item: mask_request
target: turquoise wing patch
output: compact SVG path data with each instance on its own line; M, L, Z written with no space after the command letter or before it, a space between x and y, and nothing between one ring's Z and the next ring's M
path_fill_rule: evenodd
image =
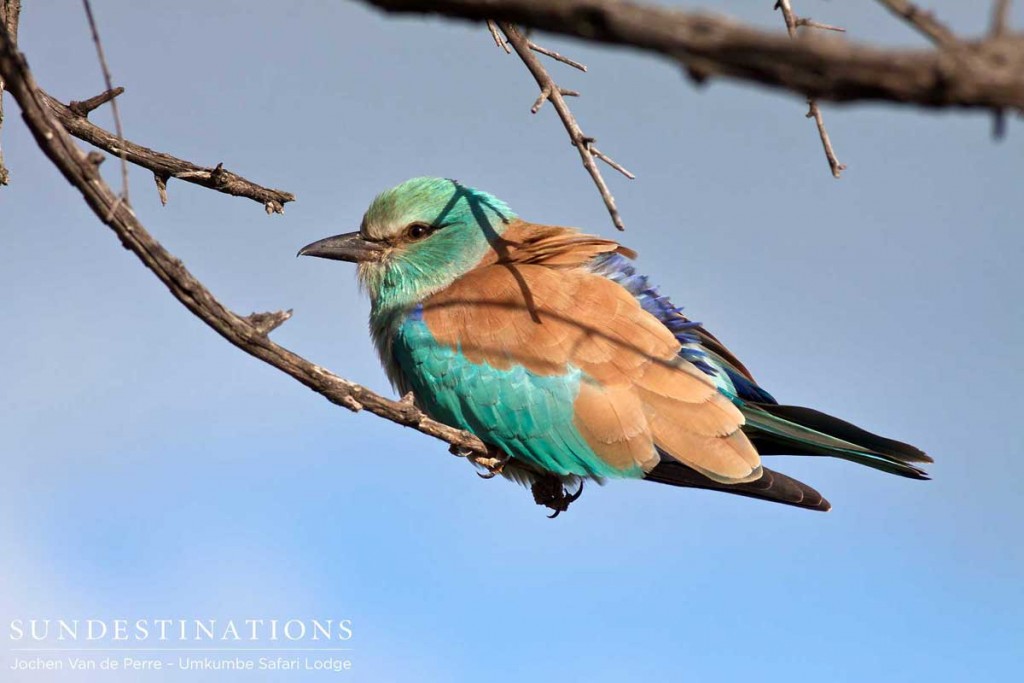
M569 366L563 375L541 377L518 365L505 370L470 362L460 350L438 344L417 309L400 325L393 348L395 360L422 407L434 419L467 430L515 458L554 474L602 478L641 477L643 473L637 466L622 471L609 465L594 453L573 424L574 404L581 382L588 380L579 369Z

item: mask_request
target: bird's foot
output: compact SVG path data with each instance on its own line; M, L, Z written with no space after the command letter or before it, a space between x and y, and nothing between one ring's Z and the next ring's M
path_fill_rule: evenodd
M486 472L477 472L478 476L485 479L490 479L502 473L510 458L510 457L494 447L488 447L488 454L484 456L479 455L474 451L467 448L454 445L449 446L449 452L458 457L464 457L468 458L476 465L484 469Z
M474 459L474 464L484 468L487 472L478 472L477 475L484 479L491 479L502 473L509 460L509 456L499 451L494 450L489 453L488 457L480 457Z
M555 477L542 477L534 481L531 487L535 502L554 511L549 517L553 519L562 512L567 510L572 503L579 499L583 491L584 483L582 479L579 480L579 487L575 492L570 494L563 481Z

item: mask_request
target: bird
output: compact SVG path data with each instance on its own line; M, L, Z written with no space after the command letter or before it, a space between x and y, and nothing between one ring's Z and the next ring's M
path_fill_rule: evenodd
M933 460L915 446L874 434L851 423L810 408L779 403L702 323L691 320L635 268L636 253L617 242L573 228L527 222L496 196L447 178L415 177L377 195L364 214L359 230L318 240L302 248L297 254L356 263L359 282L370 298L369 332L389 381L403 396L410 392L417 407L434 420L470 432L503 455L495 471L524 484L541 478L567 483L558 513L567 506L569 482L635 479L733 494L812 510L827 511L832 505L813 487L761 464L765 455L830 456L912 479L929 479L920 465Z

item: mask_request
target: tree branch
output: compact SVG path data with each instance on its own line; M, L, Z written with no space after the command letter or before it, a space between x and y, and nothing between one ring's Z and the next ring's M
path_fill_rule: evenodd
M116 195L100 175L91 153L87 155L80 150L55 114L51 99L39 89L23 57L17 52L6 31L0 26L0 74L6 81L8 90L20 105L23 119L40 148L83 197L96 216L113 230L125 248L135 254L187 309L236 347L278 369L334 403L355 412L363 410L449 443L456 454L467 458L480 467L500 471L507 458L472 434L433 420L420 411L411 400L394 401L334 374L270 340L268 334L291 316L291 311L256 313L243 317L229 310L146 230L131 208ZM523 463L517 463L516 468L533 480L534 495L538 502L557 512L566 509L575 498L567 492L559 479L533 470Z
M9 35L12 42L16 45L21 5L21 0L0 0L0 30L5 31ZM5 186L9 184L9 170L5 167L2 145L0 145L0 186ZM3 93L5 89L5 79L0 75L0 130L2 130L4 120Z
M562 122L571 141L578 151L583 165L595 183L616 228L621 231L625 228L614 199L594 158L599 158L630 179L636 177L596 148L594 138L585 135L565 101L563 97L577 93L560 88L554 81L534 52L546 54L558 60L572 65L585 71L585 67L554 53L541 49L526 38L511 24L499 21L498 25L505 38L506 43L511 45L533 76L542 91L531 109L532 113L536 113L545 101L550 101Z
M719 17L617 0L360 0L392 12L434 13L462 19L507 21L590 41L629 46L665 56L681 64L698 82L716 75L764 85L814 98L841 102L882 101L933 108L1024 109L1024 35L1017 32L973 42L962 41L942 50L884 49L854 42L825 40L811 34L794 40Z
M156 151L126 140L124 144L124 154L127 161L152 171L157 180L162 202L166 205L166 181L171 177L231 195L248 198L263 204L268 213L283 213L283 205L295 199L293 194L285 191L263 187L227 170L220 164L213 168L203 167L161 152ZM44 92L40 91L41 101L71 135L112 154L120 156L121 150L118 136L99 127L87 120L88 107L91 103L107 98L111 99L122 92L124 88L117 88L82 102L73 102L69 107ZM85 114L77 113L85 108Z

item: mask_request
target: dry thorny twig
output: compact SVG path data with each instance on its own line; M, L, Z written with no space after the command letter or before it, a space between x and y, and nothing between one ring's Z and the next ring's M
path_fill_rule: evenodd
M600 159L629 179L635 179L634 175L597 148L595 138L585 135L564 99L570 96L579 96L578 92L560 87L554 80L534 53L539 53L585 72L587 67L580 63L535 43L510 23L488 21L487 25L497 45L509 53L509 44L533 76L540 89L540 93L530 110L535 115L546 101L550 101L568 133L571 143L578 150L583 165L595 183L616 228L621 231L625 228L614 198L594 159Z
M846 165L839 162L835 153L818 104L816 98L811 97L807 99L808 109L807 117L814 119L829 167L834 178L840 178L842 171L846 169ZM775 9L782 12L790 39L796 39L799 27L803 27L841 32L846 32L843 28L815 22L808 18L798 17L793 11L790 0L776 0Z
M123 149L127 161L150 171L154 174L161 202L167 204L166 186L169 179L177 179L230 195L251 199L263 205L268 213L283 213L284 204L295 200L293 193L261 186L224 168L222 163L212 167L204 167L162 152L156 151L128 140L120 141L117 136L94 124L87 118L92 109L124 92L124 88L116 88L82 102L75 102L65 105L41 90L42 101L70 134L88 143L113 154L120 155Z

